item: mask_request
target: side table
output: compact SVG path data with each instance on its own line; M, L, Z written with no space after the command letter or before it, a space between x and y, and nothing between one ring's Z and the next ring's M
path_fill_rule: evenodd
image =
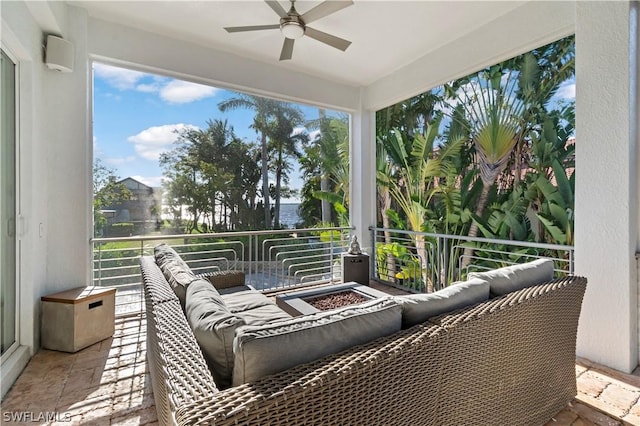
M80 287L42 297L41 344L43 348L67 352L76 352L93 344L112 336L115 329L115 288L111 288L88 286L90 287Z
M342 273L343 283L354 281L362 285L369 285L369 276L370 272L369 256L366 254L352 254L346 253L342 255Z

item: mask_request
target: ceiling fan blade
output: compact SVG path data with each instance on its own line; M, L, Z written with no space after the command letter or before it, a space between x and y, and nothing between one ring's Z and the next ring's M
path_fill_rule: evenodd
M283 18L287 16L287 11L282 7L278 1L274 0L265 0L266 3L277 13L280 18Z
M277 24L274 24L270 25L265 25L249 26L231 27L227 27L223 28L228 32L231 33L238 32L253 31L262 30L279 29L281 25Z
M305 25L352 5L353 5L353 1L349 0L345 1L333 1L329 0L331 1L326 1L320 4L303 14L301 18L305 24Z
M293 39L285 38L281 52L280 58L278 58L282 61L283 60L289 60L292 58L292 54L295 40Z
M306 26L305 31L305 35L342 51L344 51L350 46L351 42L346 40L323 32Z

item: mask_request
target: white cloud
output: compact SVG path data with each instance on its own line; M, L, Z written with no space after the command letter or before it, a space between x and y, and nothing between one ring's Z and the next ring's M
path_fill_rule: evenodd
M570 82L563 83L556 94L555 97L562 99L575 99L576 89L575 81L568 81Z
M171 124L159 126L155 126L148 128L133 136L128 137L128 141L134 143L134 148L137 154L144 159L153 161L157 161L162 153L170 150L173 144L178 138L177 132L187 129L197 129L196 126L180 123L178 124Z
M134 89L139 80L149 76L149 74L127 69L121 68L99 63L94 63L93 69L96 76L105 80L110 85L120 90Z
M173 80L160 89L160 97L167 102L180 104L187 103L214 96L217 90L215 87L208 86L177 80Z
M151 93L157 92L160 90L160 86L156 83L151 83L153 84L138 84L135 88L136 90L140 92Z
M133 90L145 93L157 93L162 100L171 104L179 104L188 103L214 96L218 90L213 87L169 78L117 67L99 63L94 63L94 73L97 78L105 80L106 83L119 90ZM109 93L105 95L120 101L120 96Z
M165 179L161 176L148 176L142 177L144 176L135 175L137 176L130 176L134 179L146 185L153 187L162 187L163 179Z

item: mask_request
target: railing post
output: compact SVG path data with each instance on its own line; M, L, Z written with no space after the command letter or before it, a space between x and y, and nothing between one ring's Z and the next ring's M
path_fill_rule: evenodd
M333 231L329 231L330 239L330 252L329 259L330 283L333 283L334 271L334 261L333 263L334 254Z
M102 286L102 269L101 256L101 252L102 244L98 242L98 286ZM95 245L94 247L94 252L95 250ZM95 278L94 276L94 280L95 282Z
M443 272L444 280L443 287L447 285L449 281L450 254L449 251L449 239L445 237L444 239L443 237L443 243L444 247L442 255L444 264L443 267Z
M252 243L253 239L251 235L249 235L248 242L248 267L249 283L253 283L253 261L252 263L253 256L252 252L253 248L253 244ZM244 254L243 252L243 256L244 258Z
M573 275L574 273L574 250L572 249L570 250L569 251L569 271L570 275Z
M441 278L442 268L442 254L441 241L441 237L437 237L436 242L437 240L436 249L436 269L437 267L436 274L436 283L435 290L439 290L443 287Z
M371 279L375 279L379 277L375 276L377 269L377 240L376 228L370 227L372 246L372 252L370 256L370 275Z

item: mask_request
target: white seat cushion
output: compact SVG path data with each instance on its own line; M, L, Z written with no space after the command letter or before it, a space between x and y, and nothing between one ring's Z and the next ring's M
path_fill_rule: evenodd
M186 292L186 316L218 386L222 388L228 387L231 383L234 359L233 352L233 341L236 329L244 324L244 320L230 312L226 307L221 296L211 283L203 279L199 279L188 286Z
M391 298L384 298L362 304L300 317L261 326L242 326L237 329L233 347L234 355L233 386L255 381L261 378L326 356L398 331L401 327L401 306Z

